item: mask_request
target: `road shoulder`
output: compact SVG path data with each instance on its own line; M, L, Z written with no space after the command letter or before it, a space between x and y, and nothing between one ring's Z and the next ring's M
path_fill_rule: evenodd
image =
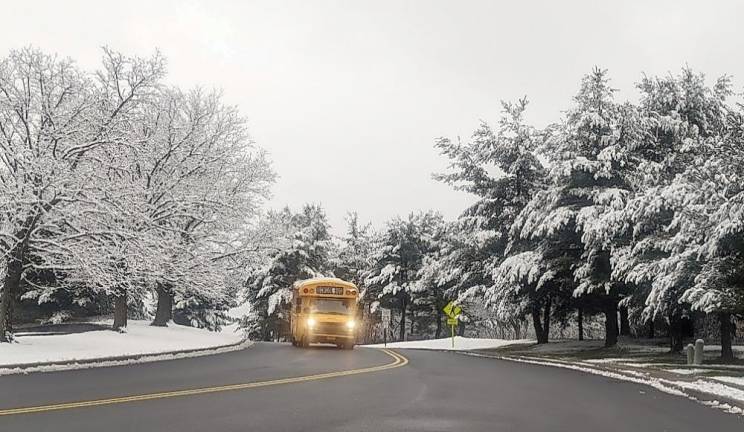
M458 351L457 354L544 366L563 368L629 382L646 385L668 394L687 398L707 406L744 417L744 387L734 384L721 382L705 377L691 375L687 376L676 374L656 365L652 367L609 362L597 363L572 359L564 359L514 354L502 354L491 352L473 350L469 351Z

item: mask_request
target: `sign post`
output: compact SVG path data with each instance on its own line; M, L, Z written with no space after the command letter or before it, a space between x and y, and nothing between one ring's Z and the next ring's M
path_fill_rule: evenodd
M462 308L454 303L454 301L450 301L443 309L443 310L448 317L447 324L450 325L451 329L452 349L455 347L455 327L458 323L458 318L462 312Z
M458 322L459 321L455 318L448 318L447 320L447 324L450 325L451 329L452 347L453 348L454 348L455 328Z
M389 325L391 317L391 313L390 309L385 308L381 308L381 318L383 326L383 331L384 345L386 348L387 342L387 336L389 328Z

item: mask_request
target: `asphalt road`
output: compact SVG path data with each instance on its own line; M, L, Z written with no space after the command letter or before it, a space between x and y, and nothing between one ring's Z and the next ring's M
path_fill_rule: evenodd
M300 349L284 344L259 343L245 350L212 356L128 366L0 377L0 431L36 432L199 431L209 432L244 431L594 431L695 431L744 431L744 418L709 408L683 398L664 394L649 387L563 369L440 352L398 350L409 362L380 350L359 348L350 351L322 348ZM19 414L11 409L32 406L30 410ZM92 406L80 407L69 402L91 402ZM352 370L356 373L339 376L333 372Z

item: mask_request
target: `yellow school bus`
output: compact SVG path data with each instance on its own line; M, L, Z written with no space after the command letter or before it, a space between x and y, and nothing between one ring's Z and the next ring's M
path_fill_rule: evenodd
M336 344L339 348L353 349L356 339L356 330L359 325L357 321L357 300L359 293L358 288L352 283L335 278L314 278L296 282L292 291L291 338L293 346L306 347L313 343L327 343Z

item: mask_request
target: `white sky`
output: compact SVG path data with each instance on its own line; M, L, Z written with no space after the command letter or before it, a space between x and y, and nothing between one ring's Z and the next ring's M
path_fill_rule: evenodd
M346 211L357 210L362 218L379 226L389 217L431 207L453 219L472 199L430 179L432 172L441 171L447 163L432 148L436 136L468 137L481 119L496 122L501 99L512 100L526 94L531 101L527 118L539 127L557 119L568 106L582 76L595 65L608 69L621 98L634 98L633 85L642 74L676 73L686 64L712 77L732 73L737 90L742 90L741 70L744 63L744 30L740 30L744 2L682 1L399 1L156 1L126 1L104 6L104 1L0 1L0 54L29 44L76 59L83 67L96 67L104 44L128 54L148 55L157 47L169 58L169 82L184 86L201 85L223 89L228 103L236 104L249 120L251 133L259 145L269 150L280 178L274 188L273 207L319 201L326 209L335 232L342 232Z

